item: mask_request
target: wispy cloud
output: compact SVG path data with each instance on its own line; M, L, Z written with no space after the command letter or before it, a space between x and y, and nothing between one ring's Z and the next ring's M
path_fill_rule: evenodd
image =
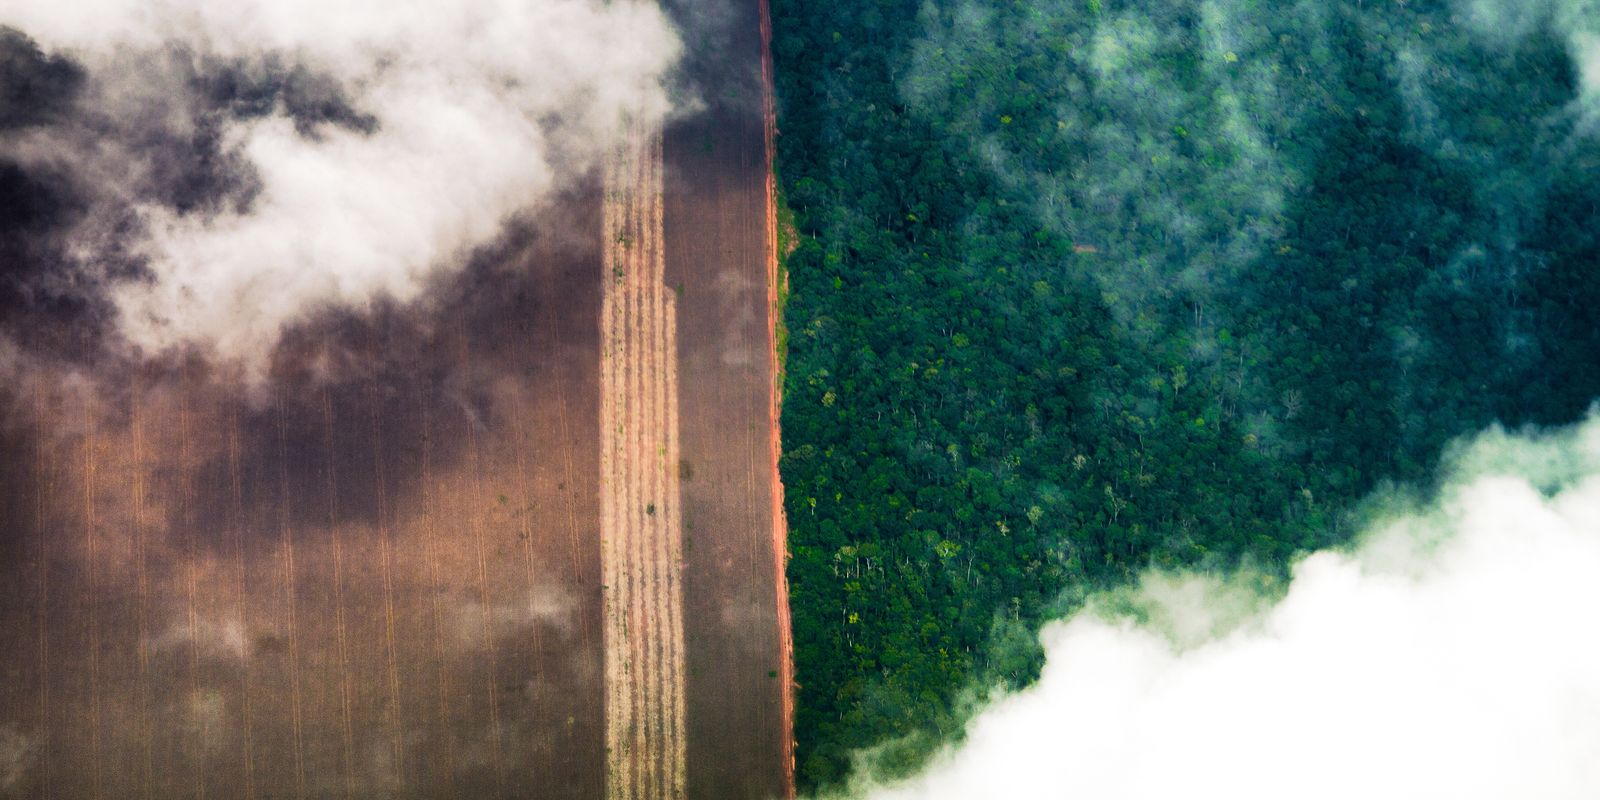
M7 795L19 785L22 777L32 762L34 748L30 739L10 726L0 726L0 793Z
M258 366L286 326L324 307L361 307L380 296L404 302L418 299L433 276L461 265L471 249L493 239L510 217L536 206L595 163L625 119L659 120L671 109L663 80L681 50L674 29L656 4L634 0L473 0L447 3L317 2L310 0L96 0L70 4L0 2L0 22L30 38L63 76L58 91L72 95L0 138L0 157L28 175L47 177L76 207L60 267L82 282L106 281L117 330L142 353L195 344L224 359Z

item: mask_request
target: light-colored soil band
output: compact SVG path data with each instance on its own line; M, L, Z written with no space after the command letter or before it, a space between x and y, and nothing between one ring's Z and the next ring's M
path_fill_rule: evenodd
M680 510L675 297L664 285L662 140L660 130L633 130L604 166L601 391L601 521L604 618L607 797L620 800L685 797L684 634L682 616L682 522Z

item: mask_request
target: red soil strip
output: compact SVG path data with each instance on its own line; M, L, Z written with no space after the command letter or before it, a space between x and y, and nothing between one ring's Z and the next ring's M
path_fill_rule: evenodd
M795 751L793 737L795 688L792 633L786 572L787 550L787 527L784 503L784 489L780 475L782 375L777 349L777 327L780 322L779 281L785 279L779 272L775 176L775 139L777 134L773 64L771 53L772 30L769 0L760 0L760 15L764 139L766 158L765 184L766 194L765 212L768 302L768 343L772 366L769 391L769 414L771 422L770 448L772 468L773 551L776 562L776 588L782 657L780 670L783 688L782 715L784 766L784 798L795 799Z

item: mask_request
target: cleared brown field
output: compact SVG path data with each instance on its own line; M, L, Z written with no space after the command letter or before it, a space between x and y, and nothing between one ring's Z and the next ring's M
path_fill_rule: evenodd
M688 69L708 107L703 113L668 127L664 134L665 180L666 282L677 290L680 436L685 550L689 796L696 798L792 797L787 642L783 634L788 610L782 601L781 490L774 471L776 366L772 340L770 205L761 5L744 1L727 9L721 34L690 56Z
M382 312L375 321L330 323L291 346L271 389L255 395L224 387L198 363L151 369L90 385L43 379L5 393L0 498L0 796L25 798L599 797L604 776L598 539L599 197L575 196L564 211L597 233L576 241L537 236L500 254L427 320Z
M198 360L33 373L0 386L0 798L40 798L766 798L792 795L780 494L775 477L770 202L759 5L743 2L721 17L688 67L706 109L659 132L639 131L623 158L479 257L463 276L435 288L431 306L314 319L281 346L268 386L247 390Z

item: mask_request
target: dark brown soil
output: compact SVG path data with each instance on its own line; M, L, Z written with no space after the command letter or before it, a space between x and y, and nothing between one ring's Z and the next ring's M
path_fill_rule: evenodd
M0 738L21 751L0 795L32 798L597 797L602 785L597 563L598 243L533 237L500 250L494 268L474 271L435 315L380 314L374 322L330 321L289 348L273 385L254 393L222 388L200 366L142 371L132 381L77 393L46 380L11 388L5 400L0 580ZM565 212L599 233L596 195L567 202ZM335 364L333 381L318 381L307 364ZM308 353L304 371L293 366L295 346Z
M708 112L666 130L667 283L680 287L678 343L682 458L693 464L693 479L682 482L688 548L685 579L688 628L689 796L698 799L786 797L792 794L785 699L787 668L776 586L782 577L775 554L772 446L774 363L769 331L767 161L760 90L761 48L759 5L750 1L733 10L722 45L701 55L702 85L713 91Z

